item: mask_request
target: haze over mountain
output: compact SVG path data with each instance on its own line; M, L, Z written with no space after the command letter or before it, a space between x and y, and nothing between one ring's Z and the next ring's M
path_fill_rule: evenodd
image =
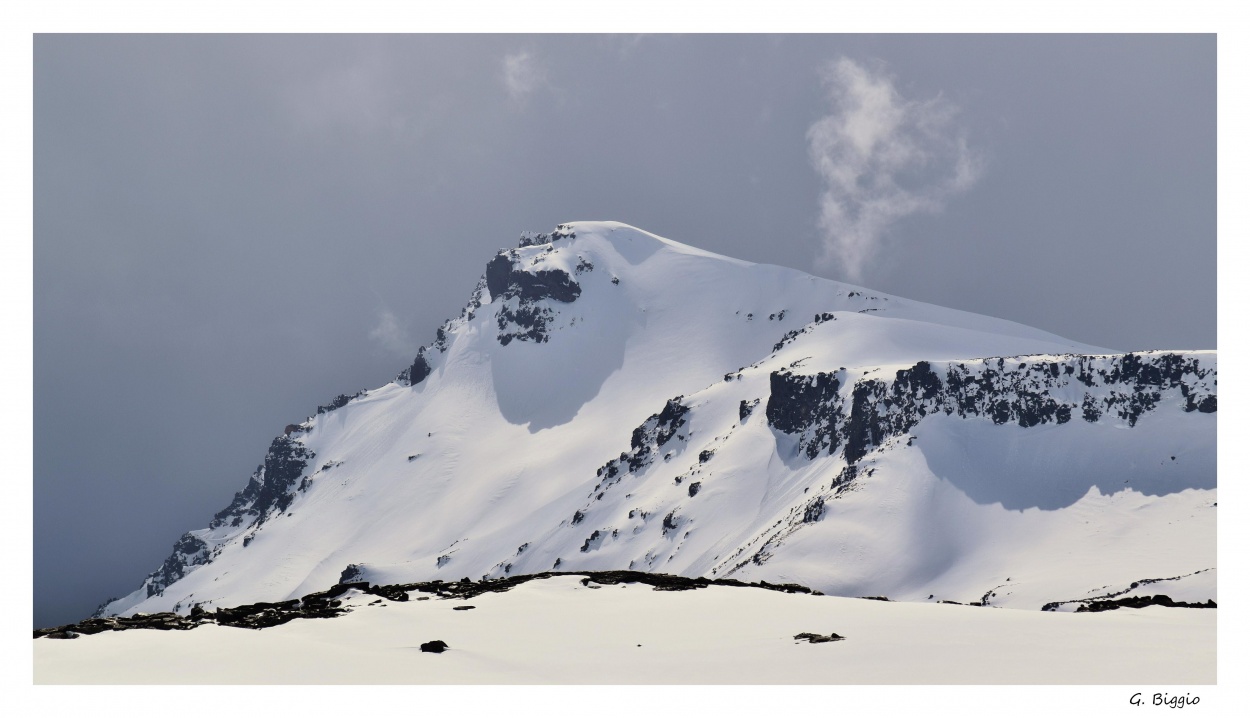
M393 382L355 396L339 396L277 437L247 485L202 529L190 531L134 593L102 604L100 615L208 608L293 598L348 580L378 584L511 576L549 571L628 569L714 578L797 583L829 594L1068 611L1099 597L1158 594L1199 602L1215 598L1215 460L1216 358L1214 351L1188 350L1117 354L1003 320L937 307L782 268L723 257L613 222L575 222L523 240L492 258L459 317L448 321ZM212 427L197 427L210 445Z

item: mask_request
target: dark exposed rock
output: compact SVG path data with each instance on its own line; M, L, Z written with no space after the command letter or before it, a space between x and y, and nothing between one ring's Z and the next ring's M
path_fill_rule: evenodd
M413 362L407 371L407 378L410 386L414 386L420 383L429 376L432 370L430 365L424 355L424 350L418 353Z
M338 598L352 590L394 601L408 601L410 593L417 592L444 599L468 599L488 593L504 592L530 581L558 576L582 576L597 584L606 585L633 583L651 586L654 590L667 591L691 590L714 586L750 587L783 592L821 595L818 591L796 584L748 583L732 579L712 579L623 570L619 571L599 571L549 572L476 581L465 579L449 582L439 580L409 584L371 585L366 582L339 583L324 591L309 594L299 599L277 602L262 602L211 611L199 610L188 616L168 612L155 614L90 618L79 623L35 630L32 637L72 638L79 634L90 635L106 631L141 629L164 630L188 630L207 623L253 629L259 629L283 624L300 618L330 618L347 612ZM473 606L455 606L452 610L468 610Z
M665 534L669 531L676 530L680 525L675 517L676 512L675 510L669 512L664 518L662 524Z
M632 432L630 451L622 453L618 458L611 460L597 470L596 475L604 480L604 486L610 486L620 480L618 476L625 473L635 473L650 465L660 453L660 449L665 446L675 437L682 438L677 432L687 423L688 407L681 403L682 396L668 400L663 410L650 416Z
M492 298L515 296L529 302L533 302L550 299L565 303L571 303L580 296L581 287L568 273L557 269L550 269L531 272L518 267L513 257L504 251L499 254L488 263L486 274L487 286Z
M803 523L812 523L820 520L824 513L824 506L825 502L823 497L818 496L809 503L805 509L803 519Z
M751 401L743 400L742 399L739 405L739 421L742 422L752 413L754 409L759 403L759 399L755 399Z
M498 340L502 346L507 346L514 339L536 343L546 343L549 339L548 329L555 316L551 310L542 306L523 304L515 309L505 305L500 308L496 316L497 325L500 330Z
M859 472L859 468L853 464L845 467L835 477L831 483L830 489L839 494L853 484Z
M843 406L848 392L842 387L844 371L798 375L784 369L770 375L770 395L766 411L771 427L798 437L800 449L811 459L826 451L833 455L844 444L843 455L848 463L857 462L889 438L906 434L928 415L940 413L962 417L987 417L996 424L1014 423L1022 427L1068 423L1076 412L1091 423L1110 413L1133 427L1140 416L1158 407L1164 391L1178 388L1185 399L1185 411L1215 412L1214 369L1202 367L1197 359L1167 353L1146 355L1128 354L1116 357L1066 356L1060 361L1017 361L1010 367L1003 358L949 363L940 371L924 360L895 373L893 380L861 379L849 388L850 408ZM1095 397L1086 391L1078 403L1059 398L1073 380L1089 388L1111 388Z
M1061 606L1067 604L1081 604L1077 611L1104 610L1111 610L1106 608L1091 609L1082 607L1094 604L1116 607L1120 605L1127 605L1133 607L1141 607L1132 603L1151 598L1141 596L1124 599L1127 603L1120 604L1117 599L1122 596L1133 591L1141 586L1177 580L1206 572L1215 569L1209 568L1178 576L1140 579L1131 583L1127 587L1090 598L1083 598L1051 602L1044 604L1041 610L1046 611L1055 611ZM1206 604L1190 604L1175 602L1171 605L1183 607L1215 607L1214 602L1209 600ZM1155 603L1150 605L1169 605L1162 603ZM1161 598L1157 596L1152 598Z
M218 513L210 524L210 528L217 528L233 517L247 517L254 521L262 520L270 514L285 511L293 499L295 487L308 463L315 455L302 444L283 435L273 440L263 463L253 475L246 488L236 494L230 506Z
M1208 395L1193 405L1201 413L1215 413L1217 400L1215 395ZM1190 404L1187 403L1186 410L1189 411Z
M806 632L794 636L795 641L802 641L806 640L810 643L821 643L845 640L845 637L835 633L824 635Z
M579 550L584 553L589 552L592 548L597 547L600 542L601 534L599 530L594 530L591 534L585 541Z
M441 653L449 649L448 644L441 640L436 640L420 644L420 651L431 653Z
M1165 595L1155 595L1151 596L1137 596L1108 600L1095 600L1077 607L1076 612L1098 612L1118 609L1123 607L1134 608L1142 608L1153 605L1158 606L1192 608L1217 608L1216 602L1209 599L1204 603L1176 601Z
M236 493L230 505L215 515L208 527L214 529L228 525L234 527L261 523L270 515L287 511L301 485L306 489L307 483L300 483L305 469L314 456L300 441L285 434L274 438L263 462L252 475L244 489ZM170 555L158 569L145 578L143 589L149 597L161 594L169 585L182 578L196 566L205 564L213 559L221 547L211 547L189 532L179 539ZM326 407L319 407L319 414L342 407L355 396L340 395ZM106 602L98 608L94 616L100 618L110 602ZM250 544L254 536L250 534L244 537L244 545Z
M891 418L887 412L884 417L878 410L880 396L886 385L879 381L856 382L852 395L852 405L849 418L845 427L846 443L844 455L848 463L856 462L865 455L870 448L880 444L888 428L884 421ZM809 444L808 457L814 457ZM837 445L835 439L833 449Z
M688 488L688 496L693 497L698 493L701 488L701 482L695 481L697 482L692 482Z
M359 391L352 395L341 394L332 399L330 403L326 405L318 406L316 413L318 415L324 414L341 408L354 399L364 394L364 391Z
M146 592L148 597L159 594L165 588L188 573L192 567L206 563L211 559L209 548L206 543L194 535L186 533L175 544L172 553L158 569L149 576L146 582Z
M339 580L339 584L347 584L363 581L363 567L355 563L347 565L341 573Z
M836 375L823 373L812 376L798 376L785 371L770 374L770 394L765 410L770 425L783 432L802 435L801 442L805 447L809 458L815 458L822 450L837 451L839 440L836 421L841 409L840 387L841 383Z
M799 336L810 332L816 327L828 321L832 321L836 319L832 313L824 313L816 314L812 322L802 327L788 331L772 348L773 352L780 351L784 346L792 341Z
M518 244L518 248L549 244L553 241L549 234L540 232L538 233L526 232L521 234Z
M506 347L513 339L541 343L548 341L548 330L556 315L543 301L548 299L563 303L571 303L581 295L581 287L567 272L557 269L530 271L520 266L519 255L515 250L501 251L488 264L485 276L485 286L493 302L500 304L495 318L500 332L497 340ZM577 273L588 271L594 267L584 260L578 265ZM552 241L573 234L557 231L551 234Z
M485 275L488 290L493 298L502 296L508 289L511 284L510 280L514 262L514 257L507 252L500 252L488 263Z
M458 611L463 611L472 610L476 608L475 606L471 605L466 605L462 606L457 606L453 607L453 610Z

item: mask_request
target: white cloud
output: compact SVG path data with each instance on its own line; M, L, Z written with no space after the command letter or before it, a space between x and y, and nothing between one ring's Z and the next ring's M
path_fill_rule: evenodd
M380 309L376 325L369 333L368 337L381 348L389 353L405 358L409 358L415 354L416 348L408 333L401 325L393 313L385 309Z
M529 51L521 51L513 54L506 55L503 60L503 77L505 86L512 99L519 101L523 100L545 83L545 77L541 68L537 61Z
M858 282L897 220L917 212L940 212L946 199L969 188L980 175L980 159L968 146L961 128L954 123L959 108L940 97L922 102L901 97L888 74L873 71L843 57L828 67L824 78L834 110L808 128L809 157L824 183L819 220L823 243L820 261L824 266L839 265L847 279Z

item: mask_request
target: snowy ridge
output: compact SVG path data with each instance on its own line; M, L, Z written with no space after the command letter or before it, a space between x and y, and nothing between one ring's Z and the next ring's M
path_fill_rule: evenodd
M210 524L181 538L172 556L133 593L100 606L99 616L298 598L348 578L383 584L575 570L631 570L800 584L831 594L1032 608L1100 595L1149 579L1183 576L1186 601L1214 599L1216 353L1199 351L1116 354L1005 321L913 302L783 268L724 258L612 222L576 222L522 240L493 257L461 315L445 324L393 383L349 398L345 394L278 437L249 483Z

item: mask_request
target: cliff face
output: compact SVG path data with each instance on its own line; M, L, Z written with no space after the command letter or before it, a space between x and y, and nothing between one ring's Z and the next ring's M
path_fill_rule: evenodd
M846 371L799 374L784 369L772 373L766 412L770 426L799 438L799 448L811 459L824 452L840 454L851 465L890 438L905 435L928 415L941 414L963 418L987 418L997 425L1012 423L1024 427L1066 423L1076 418L1092 423L1106 418L1133 427L1143 414L1171 401L1185 412L1215 413L1217 404L1215 367L1203 365L1200 357L1166 352L1104 356L1058 356L997 358L935 363L921 361L886 378L850 379Z

